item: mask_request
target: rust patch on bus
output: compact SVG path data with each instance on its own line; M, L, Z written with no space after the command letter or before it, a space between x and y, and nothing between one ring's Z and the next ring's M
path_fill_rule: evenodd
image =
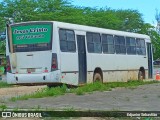
M128 80L137 80L138 78L138 71L128 71Z

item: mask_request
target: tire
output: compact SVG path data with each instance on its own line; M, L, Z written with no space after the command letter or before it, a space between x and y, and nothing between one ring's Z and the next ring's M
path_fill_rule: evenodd
M53 85L47 85L48 88L58 87L57 86Z
M95 73L93 78L93 82L100 81L98 82L103 82L102 77L99 73Z
M49 88L60 87L64 84L50 84L46 86Z
M139 71L138 76L138 80L143 80L144 78L144 73L141 71Z

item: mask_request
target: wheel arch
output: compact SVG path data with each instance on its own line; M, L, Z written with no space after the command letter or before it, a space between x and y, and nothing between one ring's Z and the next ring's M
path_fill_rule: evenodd
M103 81L103 72L101 68L100 67L96 67L94 71L93 76L94 78L95 73L99 73L100 74L102 78L102 83Z
M139 69L139 72L142 72L143 77L145 80L146 76L145 69L142 65Z

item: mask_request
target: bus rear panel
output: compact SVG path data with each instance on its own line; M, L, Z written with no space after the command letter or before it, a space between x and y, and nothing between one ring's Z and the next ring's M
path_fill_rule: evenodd
M34 84L32 83L38 84L38 83L42 84L44 83L59 82L59 73L57 61L57 54L52 52L52 39L54 34L52 34L53 32L53 24L50 22L46 22L40 23L35 22L31 23L26 23L11 25L8 29L8 40L9 50L10 54L8 54L7 59L7 82L11 84Z

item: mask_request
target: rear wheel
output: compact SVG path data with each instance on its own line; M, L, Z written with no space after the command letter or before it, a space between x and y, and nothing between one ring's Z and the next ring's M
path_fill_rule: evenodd
M138 80L142 80L145 79L144 74L144 72L140 71L139 70L138 76Z
M93 82L98 82L96 81L103 82L102 80L102 76L98 73L95 73L93 78Z
M50 84L46 86L49 88L58 87L60 87L62 86L62 84Z

